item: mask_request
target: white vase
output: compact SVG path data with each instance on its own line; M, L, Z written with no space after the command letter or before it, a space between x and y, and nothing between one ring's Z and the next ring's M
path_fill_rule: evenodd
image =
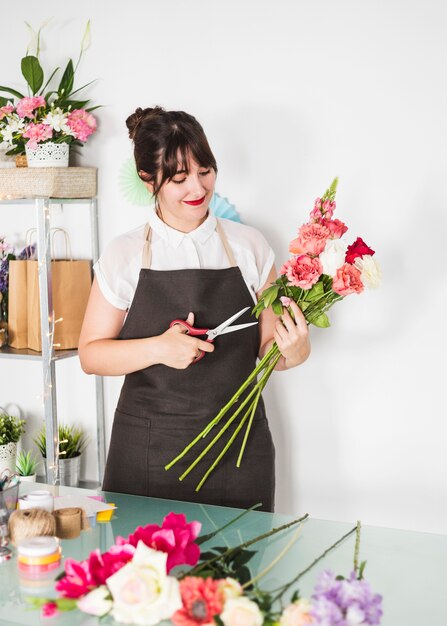
M1 477L7 474L14 474L16 471L17 442L12 442L11 443L0 445L0 477Z
M24 476L20 475L20 482L36 482L36 473L33 473L35 474Z
M60 143L48 142L46 143L38 144L36 149L32 149L26 144L25 149L28 163L28 167L68 167L69 161L69 144L65 143Z

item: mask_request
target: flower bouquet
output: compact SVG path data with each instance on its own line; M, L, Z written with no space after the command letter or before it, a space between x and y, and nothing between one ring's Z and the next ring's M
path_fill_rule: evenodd
M318 626L347 626L351 624L380 624L382 596L373 593L363 577L365 563L358 564L360 533L360 523L329 547L291 580L275 589L267 591L261 589L257 584L288 552L297 539L306 515L247 541L233 548L218 546L201 553L199 546L219 533L223 528L200 538L201 523L197 521L188 523L184 515L170 512L160 526L153 524L138 528L128 538L118 537L116 543L105 554L95 550L85 561L65 560L65 572L59 578L55 588L62 596L55 599L39 598L27 598L33 606L41 609L43 616L50 617L61 611L76 609L100 617L109 615L120 623L152 626L165 619L170 619L175 626L303 626L307 624ZM329 553L355 531L357 537L354 556L354 568L348 579L325 570L321 573L311 599L301 598L298 590L293 590L290 599L284 600L294 584ZM298 530L286 546L264 570L253 577L248 565L256 551L247 549L256 543L298 524ZM192 569L173 572L173 567L187 565ZM246 511L229 523L233 523L247 513Z
M37 33L29 27L33 34L33 44L36 50L34 55L27 54L21 61L21 70L27 84L28 96L10 87L0 86L0 92L9 93L13 98L0 97L0 142L6 143L8 147L7 155L18 155L25 154L25 146L34 151L38 146L51 142L57 144L69 144L81 146L96 129L96 119L91 113L96 107L87 107L90 101L78 98L77 94L93 82L74 89L75 73L83 55L90 43L90 22L88 22L82 41L80 54L75 68L70 58L56 89L50 85L60 68L56 68L45 82L44 73L39 61L40 39L40 28Z
M293 300L301 310L308 324L323 328L330 326L327 311L337 302L354 293L359 294L367 287L376 288L380 283L381 271L373 256L374 252L359 236L350 246L341 239L348 229L342 221L333 217L336 206L335 199L338 181L336 177L322 197L317 199L310 214L310 220L299 229L298 236L290 243L289 250L293 256L281 267L279 278L263 292L252 312L258 317L263 310L271 306L275 314L281 315ZM241 463L254 417L261 394L281 356L278 346L275 341L272 346L249 376L219 412L199 434L186 446L180 454L165 466L166 471L182 458L226 416L226 422L203 450L178 479L183 480L215 445L231 425L238 420L235 430L203 476L196 488L198 492L226 453L243 427L245 431L237 461L237 468ZM293 318L292 308L288 309Z

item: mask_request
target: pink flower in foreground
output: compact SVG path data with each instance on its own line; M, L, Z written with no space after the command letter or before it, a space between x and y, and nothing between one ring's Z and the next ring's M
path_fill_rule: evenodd
M94 588L96 584L91 575L87 561L79 562L72 559L66 559L65 564L65 571L66 575L55 584L55 589L65 597L70 598L78 598L84 595Z
M114 545L105 553L101 554L98 549L91 553L87 562L87 567L93 580L96 585L103 585L109 577L124 566L128 562L132 559L135 552L135 547L131 545Z
M298 254L303 253L315 256L319 255L325 249L326 242L330 235L330 230L322 224L318 223L313 223L309 224L305 224L298 230L298 238L292 241L289 246L289 251L293 254Z
M0 120L1 120L9 114L13 112L14 110L14 106L8 105L6 106L0 107Z
M220 588L221 581L208 578L204 579L199 577L185 577L180 583L180 591L183 604L183 608L177 611L172 615L171 620L176 626L196 626L213 623L214 616L220 614L223 608L222 595Z
M43 604L41 608L41 616L44 618L48 618L57 616L59 613L57 605L55 602L48 602L44 604Z
M193 566L198 562L200 554L200 548L194 542L200 532L201 526L200 522L195 521L188 523L184 514L176 514L172 512L164 518L161 528L155 524L150 524L144 527L139 527L126 539L118 536L117 541L117 545L129 544L136 546L140 540L149 547L164 552L168 554L167 565L167 574L174 566L186 564Z
M337 219L331 220L324 219L322 223L329 229L330 233L330 239L337 239L342 238L343 234L347 232L348 228L343 222Z
M51 127L47 125L43 124L37 124L32 123L28 124L24 133L22 137L29 138L28 145L31 149L36 149L38 144L47 140L52 138L52 134L53 132Z
M360 293L364 290L364 286L361 280L361 274L359 270L352 265L345 263L342 267L338 269L333 280L332 289L335 293L344 296L354 293Z
M92 133L95 132L97 124L94 116L83 109L76 109L69 113L67 120L67 124L71 129L75 138L83 142L85 142Z
M40 96L35 97L24 97L17 103L16 108L18 115L22 118L24 117L33 118L35 109L45 106L46 104L44 97Z
M323 271L323 266L318 258L313 258L304 254L291 259L284 264L280 270L280 275L286 275L291 285L300 287L303 289L310 289L318 280Z

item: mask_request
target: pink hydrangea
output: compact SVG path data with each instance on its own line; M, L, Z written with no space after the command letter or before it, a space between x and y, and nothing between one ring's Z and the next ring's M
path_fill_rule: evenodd
M303 289L310 289L318 280L323 271L323 266L318 258L313 258L305 254L303 254L289 260L281 267L280 272L281 275L286 275L291 285L300 287Z
M130 544L136 547L140 540L149 547L164 552L168 554L167 565L168 574L172 568L178 565L187 564L193 566L198 562L200 554L200 548L194 542L200 532L201 526L200 522L195 521L188 523L184 514L176 514L171 511L164 519L161 527L155 524L150 524L144 527L139 527L126 539L118 536L116 545Z
M44 97L40 96L34 97L24 97L17 103L16 110L19 116L22 118L24 117L33 118L35 109L45 106L46 104Z
M365 289L361 279L361 272L355 267L346 262L342 267L338 269L334 278L333 279L332 290L336 293L342 296L346 296L355 293L360 293Z
M325 248L326 242L330 235L330 230L322 224L318 223L312 223L310 224L305 224L298 230L298 237L289 244L289 251L293 254L299 254L303 253L315 256L319 255Z
M72 111L68 114L67 123L72 131L75 138L83 142L85 142L92 133L95 132L97 124L94 116L83 109L77 109Z
M26 127L23 137L29 139L28 146L32 149L36 149L38 144L52 138L53 130L51 127L45 124L39 124L30 123Z
M1 120L9 114L13 112L14 110L14 106L8 105L6 106L0 107L0 120Z

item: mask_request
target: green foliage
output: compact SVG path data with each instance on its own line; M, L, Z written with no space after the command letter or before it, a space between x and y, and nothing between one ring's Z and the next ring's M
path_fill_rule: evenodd
M43 84L44 74L42 68L37 58L33 56L27 56L21 59L21 66L22 74L27 82L34 96Z
M16 468L19 475L24 476L31 476L35 474L38 466L40 462L36 456L30 451L26 452L22 450L17 454L16 464Z
M58 429L59 449L59 456L62 458L72 458L80 455L83 451L87 443L87 438L84 432L80 429L72 425L66 425L60 424ZM43 457L46 458L46 435L44 427L33 441L34 441Z
M330 186L325 192L321 199L323 202L327 200L333 202L335 199L337 189L338 181L338 177L335 177Z
M25 420L20 419L5 413L0 415L0 445L3 445L11 443L15 443L19 441L20 437L24 431Z
M220 578L232 577L238 580L243 585L251 580L252 576L247 564L256 553L256 551L249 550L239 547L229 551L228 547L215 547L208 551L202 553L200 560L198 565L207 561L212 561L199 571L196 575L204 578L211 577L215 579Z

